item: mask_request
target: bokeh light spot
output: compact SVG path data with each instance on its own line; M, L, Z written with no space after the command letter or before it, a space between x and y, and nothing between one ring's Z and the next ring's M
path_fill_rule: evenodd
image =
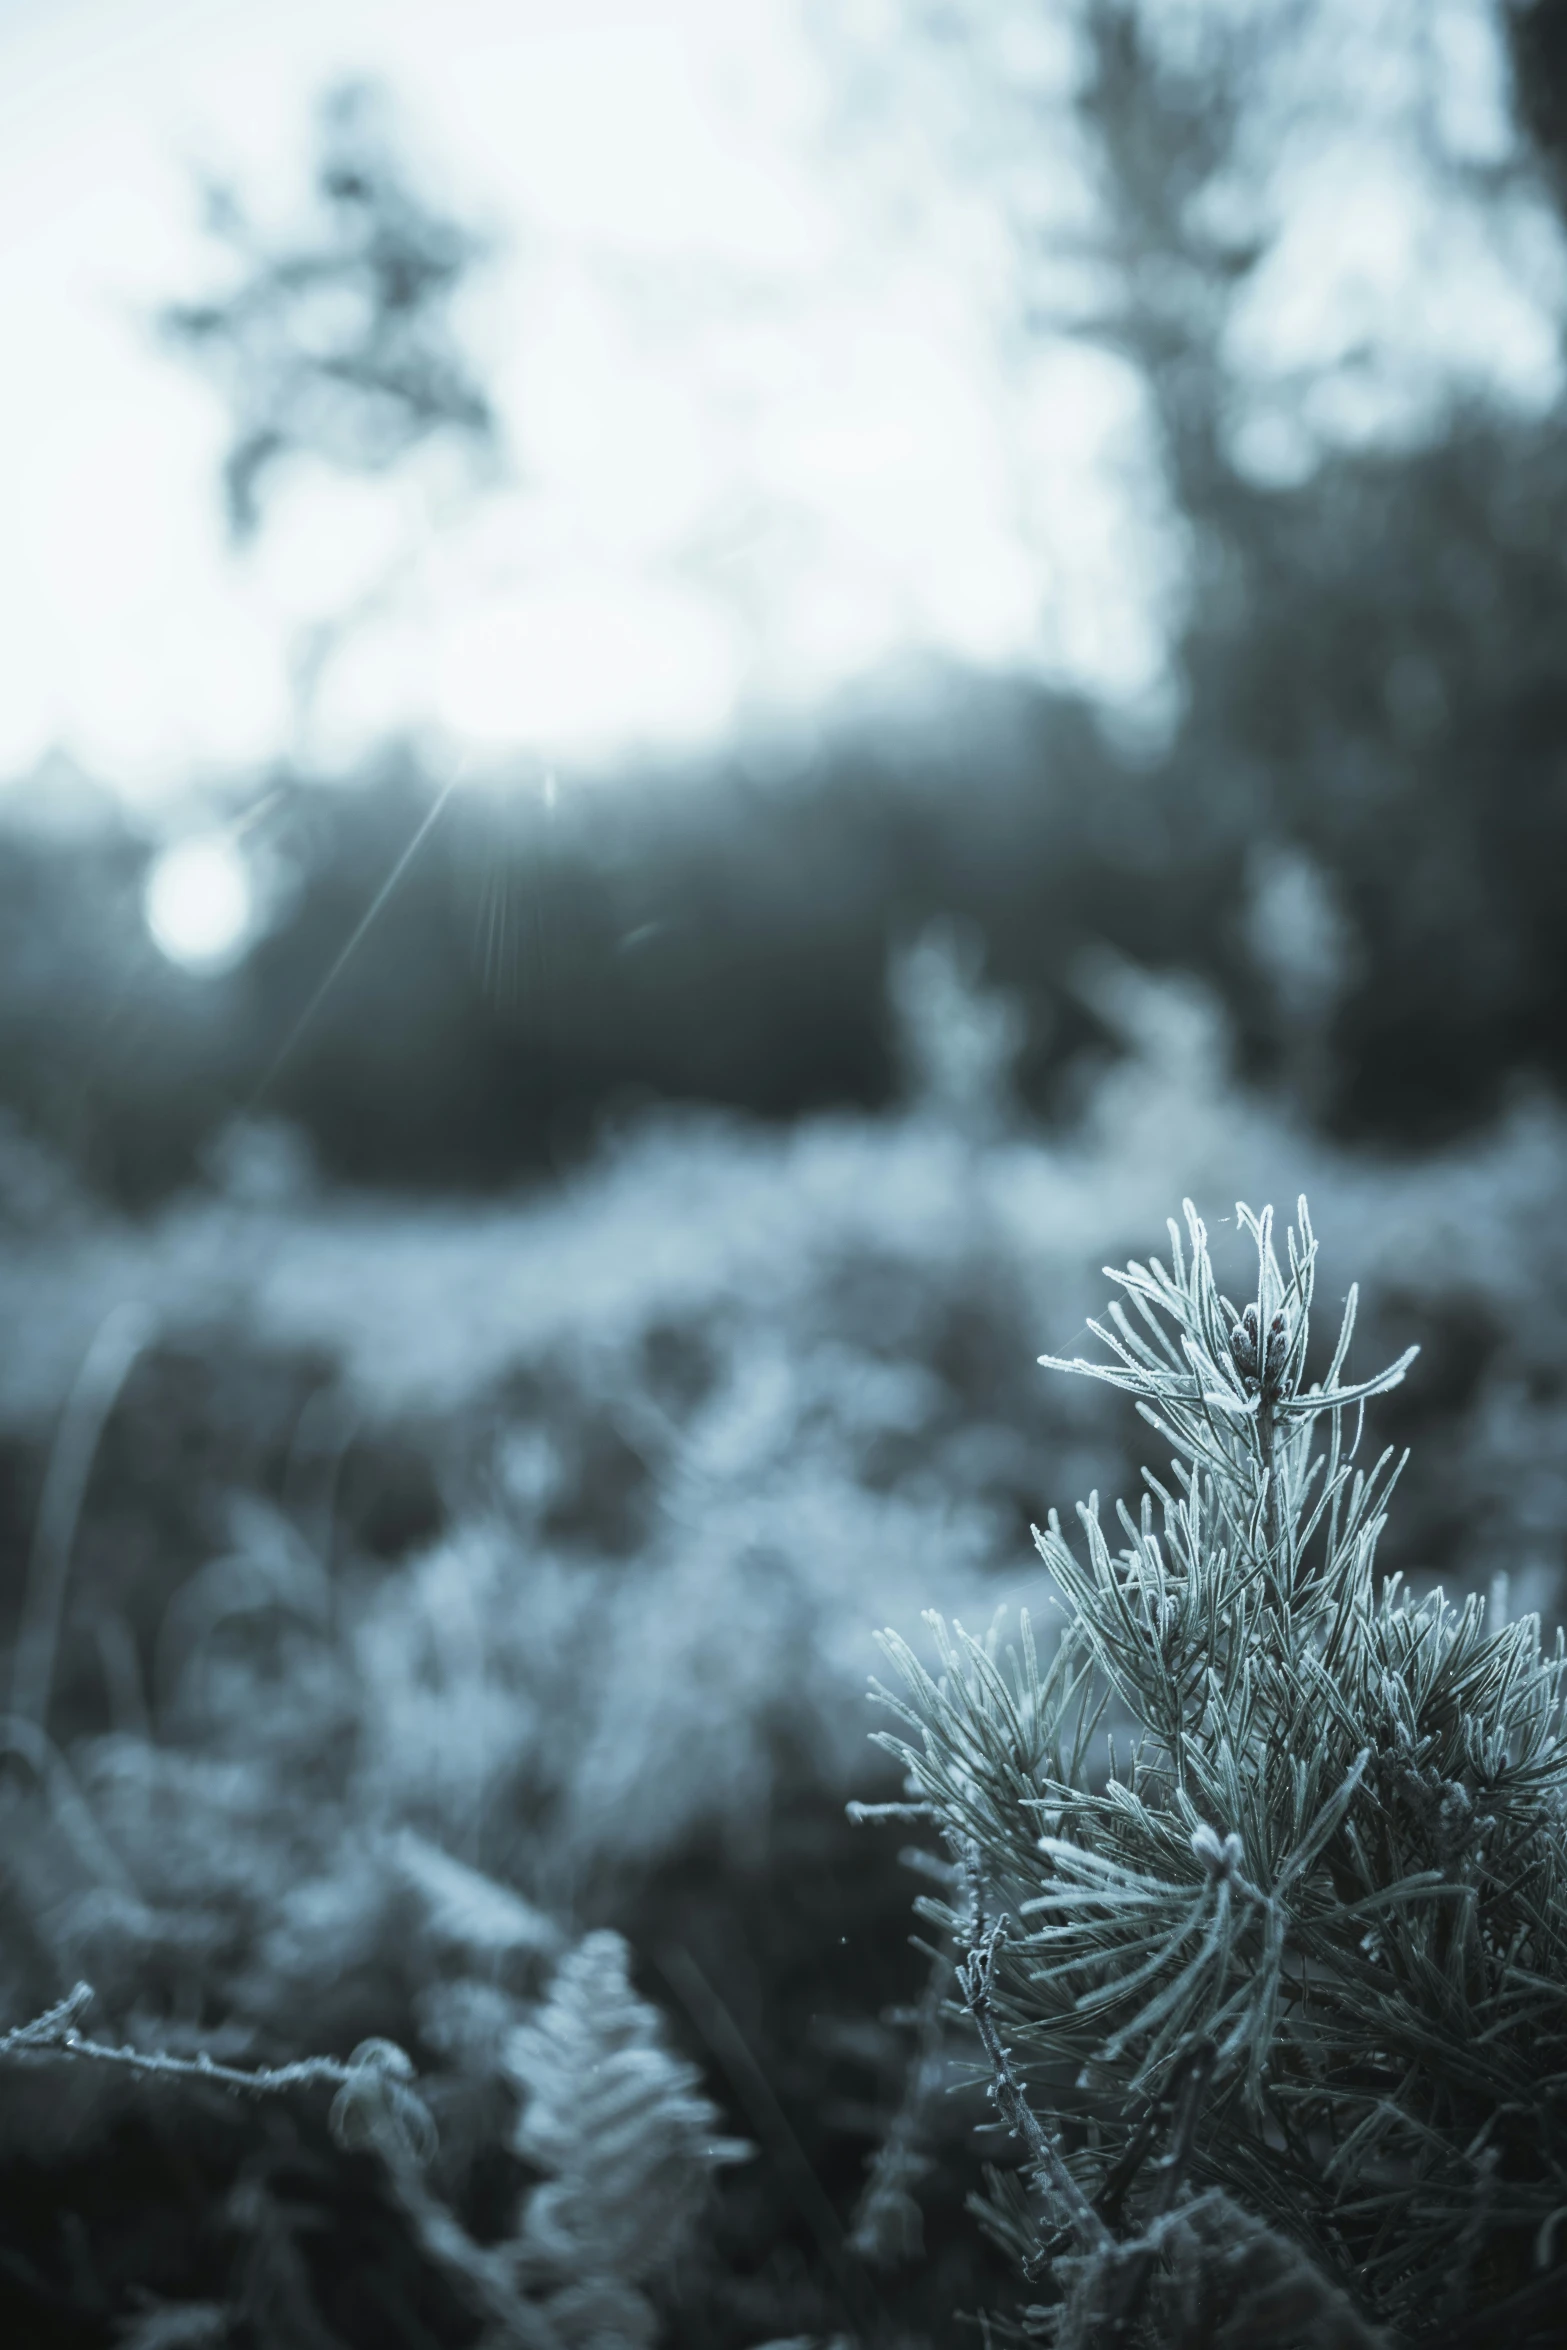
M149 866L144 901L147 924L155 943L170 960L192 970L213 971L229 967L241 957L252 936L255 906L250 874L244 857L229 839L208 836L183 840L163 851Z

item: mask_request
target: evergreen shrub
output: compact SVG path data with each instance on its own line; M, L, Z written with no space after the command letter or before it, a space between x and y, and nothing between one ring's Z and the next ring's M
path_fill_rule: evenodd
M910 1692L883 1741L907 1768L910 1797L945 1839L951 1882L918 1906L951 1955L997 2111L1026 2157L1021 2171L992 2170L979 2215L1038 2286L1038 2298L992 2330L1061 2345L1559 2341L1567 2187L1567 1751L1563 1635L1542 1652L1539 1620L1377 1579L1376 1548L1401 1462L1357 1460L1365 1404L1402 1380L1410 1354L1369 1380L1345 1381L1356 1291L1325 1365L1310 1345L1317 1246L1303 1200L1281 1267L1270 1213L1238 1215L1256 1250L1256 1292L1240 1309L1220 1293L1204 1227L1189 1202L1169 1258L1110 1274L1122 1294L1094 1330L1111 1360L1057 1364L1127 1391L1174 1458L1112 1532L1091 1496L1074 1549L1054 1511L1036 1539L1064 1617L1046 1658L1025 1615L1013 1642L934 1624L940 1678L887 1635Z

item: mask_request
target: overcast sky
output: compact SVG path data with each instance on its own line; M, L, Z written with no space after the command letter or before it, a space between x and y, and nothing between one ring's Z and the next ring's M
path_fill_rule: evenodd
M746 717L803 707L911 652L1032 670L1081 684L1134 717L1168 705L1168 636L1182 584L1136 380L1108 356L1042 339L1020 361L1000 203L982 173L961 171L919 74L899 80L893 0L858 12L890 66L886 117L849 137L835 108L844 51L818 43L794 0L0 0L0 776L63 747L114 788L148 801L253 770L288 746L342 766L389 730L564 762L713 739ZM227 546L215 489L226 425L217 395L154 342L149 312L215 281L193 191L193 169L215 167L280 216L306 190L311 106L334 76L383 78L430 191L498 237L461 320L504 421L507 474L485 491L440 461L373 484L297 469L248 553ZM1452 376L1530 404L1555 396L1560 258L1542 209L1525 207L1499 235L1420 175L1394 93L1377 124L1314 140L1280 181L1282 240L1236 329L1258 393L1238 428L1259 471L1309 466L1313 437L1419 428L1419 411ZM1452 142L1483 160L1507 135L1496 47L1480 0L1429 0L1417 16ZM305 624L360 614L324 675L303 742L289 664ZM1071 72L1070 10L1037 0L1031 70ZM1307 433L1275 389L1358 350L1355 369L1327 369Z

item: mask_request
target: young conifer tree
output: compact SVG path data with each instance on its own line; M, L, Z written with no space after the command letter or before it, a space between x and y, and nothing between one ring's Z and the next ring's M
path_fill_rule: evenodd
M1024 1617L1014 1646L933 1622L942 1666L934 1679L895 1635L886 1641L909 1686L900 1735L884 1734L955 1863L953 1896L920 1908L950 1938L993 2099L1027 2157L1021 2172L992 2172L982 2217L1044 2289L1021 2333L1065 2345L1522 2344L1567 2340L1567 1745L1562 1634L1542 1656L1538 1618L1491 1624L1481 1600L1416 1599L1375 1575L1375 1552L1398 1464L1356 1465L1364 1403L1400 1381L1411 1357L1360 1383L1344 1383L1356 1292L1326 1366L1309 1352L1316 1246L1303 1200L1282 1271L1268 1213L1238 1212L1257 1257L1256 1295L1239 1311L1217 1289L1204 1226L1187 1203L1188 1244L1171 1222L1172 1259L1111 1274L1122 1294L1094 1331L1112 1360L1059 1364L1123 1388L1175 1455L1111 1542L1094 1496L1079 1512L1086 1554L1070 1545L1054 1512L1037 1540L1065 1619L1046 1663Z

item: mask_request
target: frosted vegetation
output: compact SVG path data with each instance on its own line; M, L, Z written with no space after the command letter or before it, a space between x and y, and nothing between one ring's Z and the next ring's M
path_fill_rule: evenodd
M1108 1526L1097 1494L1079 1506L1076 1547L1053 1509L1035 1540L1065 1616L1042 1661L1027 1610L1006 1650L935 1619L939 1681L895 1633L886 1640L909 1697L881 1693L904 1727L882 1740L904 1765L911 1811L938 1826L950 1861L947 1900L920 1905L943 1938L982 2047L992 2099L1028 2159L1023 2171L993 2171L983 2218L1046 2292L1016 2332L1060 2344L1154 2340L1373 2344L1380 2319L1409 2341L1539 2320L1560 2293L1551 2250L1567 2169L1557 2112L1567 1951L1563 1634L1543 1653L1538 1616L1508 1622L1501 1600L1413 1598L1376 1565L1400 1461L1358 1459L1368 1403L1401 1384L1414 1350L1364 1381L1345 1376L1358 1299L1350 1289L1329 1363L1311 1360L1317 1245L1303 1200L1282 1267L1270 1211L1239 1218L1255 1249L1255 1292L1239 1307L1219 1291L1205 1227L1189 1202L1166 1255L1120 1272L1096 1360L1052 1363L1127 1391L1172 1460Z
M1082 1493L1134 1494L1144 1446L1113 1389L1035 1370L1041 1346L1071 1356L1103 1292L1099 1266L1145 1252L1174 1199L1311 1198L1332 1316L1351 1270L1362 1284L1356 1364L1426 1351L1380 1412L1377 1442L1416 1444L1378 1567L1487 1594L1501 1618L1557 1602L1567 1341L1567 1124L1527 1099L1489 1136L1414 1165L1346 1156L1232 1083L1222 1023L1201 994L1106 962L1083 980L1129 1047L1057 1141L1023 1128L1008 1095L1018 1017L988 994L960 938L935 933L894 974L909 1100L893 1117L820 1119L782 1134L697 1118L647 1124L561 1193L461 1212L321 1192L287 1136L237 1132L211 1185L137 1228L58 1201L19 1139L7 1147L0 1412L32 1545L6 1734L0 2021L19 2027L90 1981L94 2003L61 2023L109 2046L247 2070L360 2051L353 2081L246 2100L209 2085L23 2050L5 2067L5 2143L65 2182L17 2220L30 2284L88 2340L264 2343L946 2341L958 2308L1027 2306L1009 2260L1037 2219L1016 2188L993 2188L999 2252L962 2213L984 2157L1016 2162L987 2110L946 1947L928 1964L906 1947L911 1889L887 1838L843 1819L848 1798L898 1797L898 1773L868 1750L865 1689L881 1624L917 1643L922 1609L975 1623L1048 1594L1025 1529ZM1201 1904L1184 1991L1159 2009L1154 1972L1091 2024L1115 2034L1128 2099L1171 2085L1201 1991L1231 2110L1263 2094L1268 2026L1226 1990L1212 1928L1243 1811L1199 1807L1169 1899ZM1013 1945L976 1939L1008 2025L1046 2026L1020 1999ZM139 2221L95 2236L85 2267L60 2216L101 2194ZM1354 1768L1338 1750L1299 1797L1305 1851ZM1054 1584L1092 1622L1102 1582L1049 1547ZM1421 2225L1450 2233L1457 2190L1444 2172ZM980 1896L988 1929L1015 1899L992 1868ZM932 1849L949 1932L964 1917ZM1076 2166L1094 2193L1115 2146Z

